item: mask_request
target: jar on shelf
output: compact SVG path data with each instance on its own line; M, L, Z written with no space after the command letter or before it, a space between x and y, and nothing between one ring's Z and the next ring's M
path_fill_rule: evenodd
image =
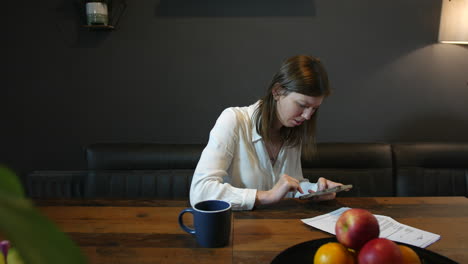
M86 3L86 9L87 25L91 26L96 25L100 25L107 26L109 21L108 16L108 10L107 3L102 1L91 1Z

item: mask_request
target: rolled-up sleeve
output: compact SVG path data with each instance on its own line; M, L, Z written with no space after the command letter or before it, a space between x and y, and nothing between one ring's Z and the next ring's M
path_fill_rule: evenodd
M233 210L252 210L254 205L257 189L239 188L235 187L228 183L224 182L224 178L228 177L228 171L232 161L238 142L238 125L235 113L229 109L225 109L222 113L210 133L209 142L203 151L193 176L190 192L190 201L193 207L197 203L204 200L213 200L211 199L223 200L231 203Z

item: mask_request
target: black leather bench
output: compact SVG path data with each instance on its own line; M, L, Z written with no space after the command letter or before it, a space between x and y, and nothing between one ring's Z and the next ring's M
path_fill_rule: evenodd
M26 187L25 185L26 192L30 197L53 198L69 198L84 197L86 188L85 184L85 180L88 174L88 171L54 171L48 170L46 171L35 171L27 175L26 180Z
M316 182L319 177L324 177L331 180L345 184L353 184L353 189L347 192L343 192L338 195L343 196L365 197L380 196L394 196L394 192L392 159L391 145L383 143L318 143L316 157L310 160L302 160L303 175L312 182Z
M402 144L370 143L318 143L317 154L313 159L302 161L303 175L313 183L320 177L325 177L335 181L355 185L351 191L339 193L339 196L463 196L468 196L468 143L424 143ZM95 197L188 199L192 175L205 145L199 144L116 143L96 143L86 147L87 170L74 172L70 171L36 171L26 176L26 192L32 197Z
M396 196L468 196L468 143L409 143L407 144L395 144L392 146L394 161L396 185Z
M204 146L200 144L181 144L123 143L119 144L107 143L88 145L86 154L89 173L86 183L86 197L113 197L136 198L136 197L174 199L179 198L188 198L191 181L194 172Z

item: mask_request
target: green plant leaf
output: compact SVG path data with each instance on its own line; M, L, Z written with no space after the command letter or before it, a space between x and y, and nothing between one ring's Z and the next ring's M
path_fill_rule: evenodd
M17 197L24 197L24 191L22 187L21 183L14 173L9 169L4 166L0 165L0 191L3 191L4 193L8 193L12 196Z
M4 167L0 166L0 232L11 242L11 246L16 248L24 262L30 264L84 264L86 261L78 246L64 233L59 230L54 223L44 216L36 209L29 199L25 198L21 183L12 171Z
M24 198L13 198L0 191L0 214L2 218L0 222L0 229L11 243L12 247L15 247L18 251L25 263L36 264L84 264L86 261L80 250L67 235L62 232L48 219L44 216L32 205L30 201Z

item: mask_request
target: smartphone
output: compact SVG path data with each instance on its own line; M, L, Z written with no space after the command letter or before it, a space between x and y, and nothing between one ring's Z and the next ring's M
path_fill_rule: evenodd
M299 199L308 199L314 197L331 193L336 193L347 190L351 189L354 186L352 185L340 185L335 187L326 189L324 190L315 192L300 196Z

